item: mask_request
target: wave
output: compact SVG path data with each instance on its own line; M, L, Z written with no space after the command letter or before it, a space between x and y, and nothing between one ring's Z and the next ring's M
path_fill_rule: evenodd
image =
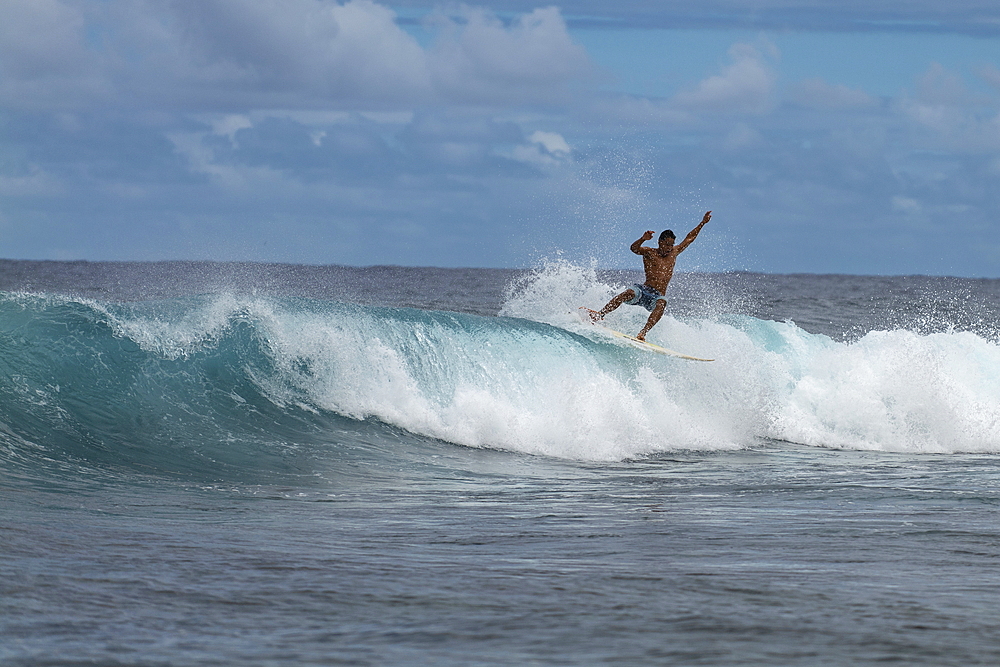
M805 331L794 324L731 314L687 319L665 316L648 339L688 353L715 357L712 363L687 362L626 348L576 319L576 306L601 304L616 291L587 270L563 266L538 273L513 289L499 317L363 305L307 299L219 295L126 304L40 295L0 294L0 451L6 462L71 459L156 473L267 474L312 475L318 466L348 466L358 450L389 451L411 435L461 445L580 460L612 461L671 451L740 449L769 438L823 447L909 452L1000 452L1000 345L971 332L874 331L849 344ZM608 319L617 329L638 330L644 311L622 308Z

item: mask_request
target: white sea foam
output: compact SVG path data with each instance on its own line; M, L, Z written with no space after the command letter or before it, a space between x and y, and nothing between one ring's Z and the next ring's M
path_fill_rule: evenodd
M829 343L786 360L789 377L787 389L783 392L771 433L776 437L807 444L846 448L917 452L1000 451L1000 347L971 333L944 333L920 335L907 331L872 332L853 344Z
M710 369L701 364L673 365L671 372L661 371L660 386L671 388L674 401L709 405L713 420L727 425L735 443L744 444L754 436L779 439L817 446L909 452L1000 451L1000 345L969 332L919 334L906 330L870 332L855 343L837 342L826 336L809 333L792 324L729 316L685 322L666 316L648 336L649 340L691 353L716 357ZM602 286L594 275L573 267L551 265L514 295L505 306L506 313L560 324L573 305L572 290L577 290L577 301L597 309L607 297L627 286ZM608 324L626 331L639 330L647 314L642 309L624 307L609 316ZM652 373L663 364L661 360L645 360ZM562 284L571 286L568 295L552 286Z
M789 322L770 322L733 314L688 320L665 316L647 338L685 353L716 358L712 363L687 362L622 347L576 317L577 306L598 307L625 286L603 284L592 269L556 263L514 288L498 318L289 300L224 297L209 301L169 327L149 316L117 319L118 331L169 357L225 335L223 321L251 321L271 365L246 367L250 376L275 402L331 411L357 419L374 418L412 432L460 444L579 459L612 460L683 449L714 450L747 447L768 438L824 447L913 452L1000 452L1000 345L971 333L919 334L904 330L872 332L850 344L807 332ZM624 331L638 331L647 316L643 309L623 307L608 317L608 324Z
M135 306L112 306L90 299L78 299L83 303L103 314L116 334L133 340L144 350L174 359L190 354L218 341L235 319L253 312L257 318L271 310L267 302L259 299L250 300L229 295L218 295L206 300L198 300L195 305L181 300L142 304Z

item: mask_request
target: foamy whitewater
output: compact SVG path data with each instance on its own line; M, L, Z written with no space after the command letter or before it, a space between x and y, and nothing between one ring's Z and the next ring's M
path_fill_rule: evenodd
M594 664L855 664L900 659L906 664L986 664L1000 657L1000 643L976 629L1000 618L982 596L1000 587L996 573L1000 435L1000 281L828 276L678 275L668 294L671 306L647 340L715 362L694 362L637 351L578 319L578 306L599 307L638 276L557 262L531 272L204 264L79 264L7 262L0 265L0 491L3 496L0 660L6 664L468 664ZM608 326L634 334L647 312L626 305L607 317Z

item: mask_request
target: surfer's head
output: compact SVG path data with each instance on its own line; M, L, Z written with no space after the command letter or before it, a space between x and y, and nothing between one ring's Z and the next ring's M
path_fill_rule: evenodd
M662 232L659 236L658 242L661 247L669 247L673 245L675 241L676 237L672 230L667 229Z

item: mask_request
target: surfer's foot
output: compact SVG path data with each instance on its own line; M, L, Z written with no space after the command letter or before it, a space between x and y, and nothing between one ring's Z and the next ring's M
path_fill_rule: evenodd
M645 342L645 334L640 332L640 333L636 335L636 339L640 341Z

